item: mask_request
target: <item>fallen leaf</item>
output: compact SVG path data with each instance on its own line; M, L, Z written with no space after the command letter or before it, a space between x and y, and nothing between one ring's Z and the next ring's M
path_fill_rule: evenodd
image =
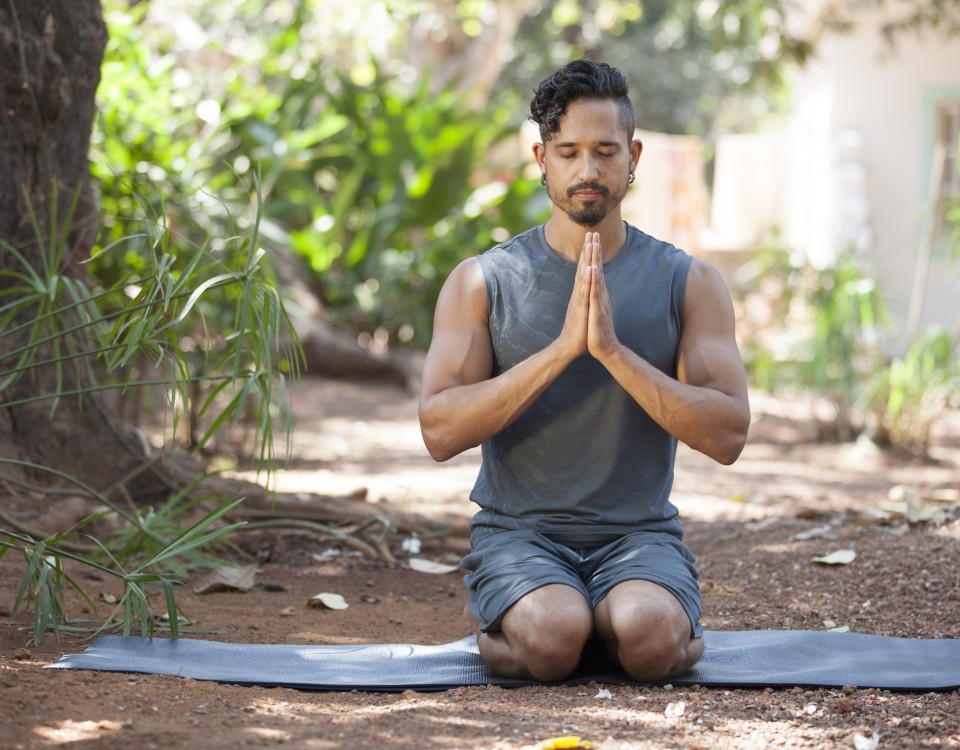
M769 517L753 522L746 524L746 528L751 531L761 531L778 523L780 519L776 516L769 516Z
M850 549L841 549L833 552L826 556L816 557L812 558L812 562L829 565L846 565L852 563L856 558L856 554L854 550Z
M338 548L328 548L320 553L314 553L310 556L316 561L321 562L329 561L331 558L342 557L344 552Z
M945 508L921 496L914 490L899 484L890 490L888 496L889 502L883 503L881 507L887 511L901 515L911 524L931 523L935 526L941 526L947 520L947 512Z
M224 590L248 591L253 588L258 565L254 563L249 565L236 567L232 566L222 566L215 569L208 575L202 579L193 587L193 591L198 594Z
M296 608L292 607L287 607L283 609L279 612L280 616L285 617L296 616Z
M674 703L672 702L668 704L665 710L665 714L667 717L676 718L683 716L685 709L685 702L681 701Z
M309 607L323 607L334 610L346 610L349 606L343 596L334 593L324 592L316 595L310 598L307 603Z
M613 697L612 693L606 688L602 688L598 690L598 693L594 697L594 699L612 699Z
M795 534L790 537L791 541L805 541L825 536L832 531L832 527L828 525L825 525L806 530Z
M593 747L591 742L578 736L562 736L543 740L536 745L537 750L569 750L588 749Z
M437 562L420 558L410 558L407 563L411 569L418 572L434 574L447 574L458 570L458 566L447 564Z

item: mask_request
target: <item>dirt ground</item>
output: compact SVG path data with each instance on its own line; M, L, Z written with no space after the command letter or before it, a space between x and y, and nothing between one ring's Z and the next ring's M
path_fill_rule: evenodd
M83 639L47 637L31 647L22 622L0 627L0 748L230 748L283 746L318 749L411 747L475 750L517 750L555 736L580 735L601 750L759 748L960 748L960 692L898 693L859 688L735 690L696 688L611 687L608 699L595 686L475 687L436 693L318 692L242 687L162 676L41 669L44 665L84 647ZM960 415L953 413L939 424L931 461L881 452L868 444L814 445L786 404L755 396L751 440L739 462L723 468L681 446L674 494L701 569L706 629L848 629L858 632L915 638L960 638ZM193 621L191 637L255 643L348 644L371 642L442 643L467 635L461 573L431 574L409 570L400 535L390 541L397 565L370 560L304 532L278 531L237 535L241 545L262 561L253 590L196 594L184 586L178 600ZM473 512L466 496L477 470L477 451L438 466L426 456L416 424L416 398L393 387L306 379L294 391L297 426L292 464L279 477L279 490L341 494L365 486L369 501L389 509L466 518ZM465 550L465 538L449 536L421 539L420 558L454 563ZM8 615L22 574L22 561L0 557L0 614ZM307 599L321 591L342 594L349 606L345 611L306 607ZM850 565L822 565L811 559L849 548L857 554ZM927 499L912 504L913 523L906 522L897 503L909 496ZM84 578L92 595L111 594L104 583Z

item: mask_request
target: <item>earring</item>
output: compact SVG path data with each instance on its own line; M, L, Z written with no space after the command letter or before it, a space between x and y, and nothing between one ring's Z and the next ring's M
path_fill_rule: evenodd
M545 186L546 184L546 175L544 171L541 175L540 181L541 185Z
M628 179L628 184L633 184L635 180L635 173L630 171Z

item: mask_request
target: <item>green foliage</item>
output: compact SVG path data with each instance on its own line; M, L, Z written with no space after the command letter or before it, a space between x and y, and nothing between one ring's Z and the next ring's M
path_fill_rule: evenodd
M257 4L234 0L205 3L198 17L212 44L243 49L245 57L212 75L203 68L210 61L180 52L170 29L150 27L141 10L113 0L106 5L111 34L99 96L99 120L92 146L92 162L101 186L107 240L132 234L130 222L140 214L160 218L173 230L169 240L176 269L185 262L183 248L224 236L244 192L233 187L259 172L264 199L261 245L284 263L286 283L305 280L335 322L350 331L423 346L429 341L432 311L441 282L459 261L545 217L547 205L535 183L498 167L498 152L508 151L502 162L513 165L514 101L479 109L451 92L430 93L427 75L414 82L372 67L370 82L358 83L350 76L308 58L321 11L308 2L275 8L267 24ZM144 253L127 247L125 257L99 255L91 268L106 284L122 268L145 266ZM164 197L140 208L137 197L146 181L154 186L151 195Z
M1 240L6 282L0 292L0 338L25 344L4 346L0 367L0 410L31 402L50 401L52 414L64 396L84 397L103 390L166 389L176 432L177 414L190 412L194 383L213 383L196 411L206 420L200 446L245 415L258 415L253 447L258 468L269 473L276 463L276 431L284 425L288 442L291 426L282 387L286 376L298 374L302 356L281 300L266 268L263 251L258 244L259 213L249 223L250 230L177 258L168 243L171 233L163 224L143 224L143 232L101 249L101 255L123 255L125 243L137 247L138 272L127 271L114 287L105 289L70 276L64 260L68 233L73 208L62 218L52 202L49 229L34 221L38 257L28 257ZM28 564L12 615L32 603L35 641L47 627L57 632L66 621L64 597L67 586L84 592L64 571L63 558L113 572L123 579L124 593L117 610L108 617L107 625L118 623L126 633L137 620L145 633L156 625L149 588L158 587L166 600L171 632L176 633L177 621L172 581L185 578L187 567L211 562L197 551L234 528L214 525L237 503L214 498L215 508L185 531L180 525L188 515L195 516L199 499L186 487L159 510L130 510L54 467L1 458L0 463L19 465L70 484L120 520L121 529L84 554L71 554L72 538L99 518L89 517L80 526L41 541L12 531L0 531L0 553L13 548L25 554ZM32 377L45 367L54 371L54 389L16 398L3 394L21 379Z
M810 42L788 33L791 4L778 0L733 1L657 0L619 4L620 12L612 11L608 2L598 1L586 3L545 2L525 18L515 41L515 57L501 75L501 86L529 92L534 84L571 58L585 56L609 62L627 73L640 128L658 132L707 136L724 129L748 129L784 104L789 63L801 62L812 52ZM577 13L559 12L568 5L577 7Z
M833 266L818 268L806 262L794 262L785 250L774 247L759 257L751 287L765 291L770 300L770 325L752 337L745 351L747 368L752 382L759 387L773 391L788 387L813 395L829 406L827 415L818 414L822 435L848 440L863 427L862 413L857 408L861 401L865 384L883 365L884 334L890 329L885 305L875 283L865 272L861 263L853 253L842 253Z
M942 38L951 38L960 35L960 2L954 0L860 0L855 2L836 6L832 10L834 16L833 23L842 27L851 24L849 16L867 9L882 17L881 30L888 44L893 48L902 37L908 35L936 35Z
M799 392L830 407L816 412L821 438L849 439L866 430L877 443L897 446L925 455L933 425L946 408L957 405L960 391L960 344L956 335L935 327L913 342L904 356L887 359L884 350L885 336L890 326L886 309L876 285L853 254L843 254L832 267L820 268L792 260L787 250L775 245L765 249L752 262L753 274L745 286L750 290L740 304L744 310L763 309L763 315L743 315L744 357L752 384L772 392Z
M465 98L449 91L431 94L425 80L410 91L396 78L379 74L369 86L355 85L345 74L333 73L326 80L319 78L284 97L285 101L322 103L323 110L336 113L327 118L345 126L309 152L299 149L297 162L289 161L273 182L270 218L286 231L282 237L315 273L313 288L340 326L360 331L384 330L395 340L429 343L433 307L443 281L456 263L489 247L544 216L546 205L536 181L491 175L486 160L498 146L512 147L509 137L516 129L507 120L515 108L510 106L483 112L468 107ZM262 148L272 150L284 138L279 126L301 133L302 104L298 112L278 111L279 123ZM255 123L264 138L264 123ZM254 150L258 160L269 157Z
M122 583L123 593L110 613L104 616L96 631L117 630L129 636L135 623L139 623L141 635L152 636L158 630L167 628L173 638L179 635L180 610L175 601L173 585L185 582L186 569L180 560L195 560L198 551L212 545L243 524L215 525L242 501L222 502L186 530L174 525L170 534L164 535L142 523L142 518L129 516L91 488L73 480L78 488L97 497L116 512L127 517L144 536L157 543L147 556L142 553L151 547L136 546L132 555L117 554L119 546L110 538L98 543L103 563L93 551L83 554L71 551L64 542L96 519L86 518L78 527L45 540L36 540L27 535L3 530L0 539L0 556L12 550L23 553L27 566L10 614L11 622L28 606L33 612L32 642L37 645L45 631L51 630L58 639L63 630L78 631L85 629L83 623L69 618L65 601L68 588L77 592L96 615L97 606L78 581L67 573L65 563L73 562ZM50 472L48 467L0 458L0 463L25 465L42 472ZM164 613L153 606L154 589L159 589L163 596ZM124 570L125 561L139 559L139 563L130 571Z
M877 421L876 430L878 441L898 445L922 454L928 453L932 427L947 407L960 405L960 338L940 328L932 328L912 343L904 356L895 358L867 384L865 399L876 416Z

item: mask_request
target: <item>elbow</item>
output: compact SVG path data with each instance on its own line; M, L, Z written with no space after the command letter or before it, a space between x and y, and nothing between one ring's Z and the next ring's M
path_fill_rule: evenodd
M728 466L736 462L744 450L747 441L748 425L746 425L741 429L732 431L726 435L724 439L717 444L710 456L719 463Z
M728 445L722 447L713 457L718 463L727 466L731 465L737 461L741 454L745 445L745 441L732 442Z
M714 451L709 455L720 464L728 466L736 462L742 453L746 445L751 421L751 413L748 405L744 402L743 407L730 415L723 428L717 430L717 441L714 446Z
M452 458L457 455L458 451L453 450L439 442L431 440L424 433L424 442L427 449L428 453L433 460L437 462L444 462Z
M420 423L422 439L430 457L437 462L444 462L454 457L461 451L456 449L439 425L433 424L421 414Z

